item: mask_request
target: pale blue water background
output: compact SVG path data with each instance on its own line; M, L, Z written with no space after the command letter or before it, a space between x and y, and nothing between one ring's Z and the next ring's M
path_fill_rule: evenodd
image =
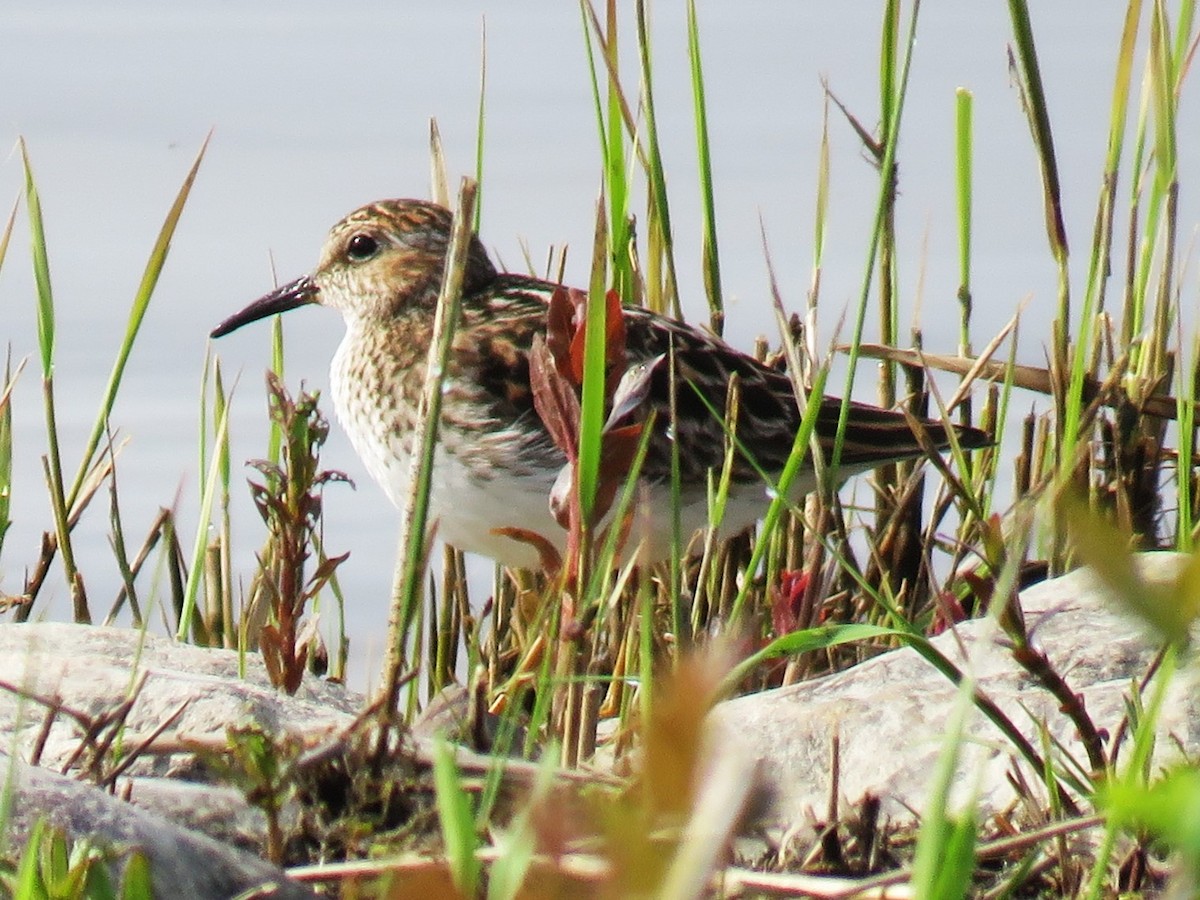
M438 118L454 176L473 171L482 23L486 15L488 70L482 237L495 254L513 268L523 267L523 244L540 265L549 245L571 244L569 280L585 283L600 161L579 10L573 2L333 3L202 4L10 2L0 12L0 144L26 137L42 196L58 314L57 385L64 465L73 473L156 231L204 135L215 133L125 379L112 424L132 440L118 463L125 528L138 540L157 510L180 493L185 543L191 544L197 491L196 402L207 333L215 323L271 287L271 257L282 281L310 269L327 228L348 210L380 196L428 196L428 121ZM729 309L728 338L742 349L773 328L759 226L765 225L784 301L798 310L809 286L823 77L868 127L874 124L879 7L876 3L763 2L700 4L723 278ZM976 96L975 343L978 348L1028 299L1020 360L1040 365L1054 302L1055 276L1042 227L1041 188L1028 133L1005 65L1009 26L1003 3L925 3L900 151L901 284L906 332L920 292L927 349L952 352L957 338L957 275L952 151L955 88L965 85ZM1123 13L1121 3L1037 3L1034 21L1058 144L1070 237L1079 255L1089 242L1106 136L1111 71ZM352 474L359 490L332 488L327 495L326 540L331 551L353 551L341 574L349 598L354 683L366 685L380 657L398 518L335 429L323 463ZM683 3L655 3L655 86L683 292L691 317L703 316L693 128ZM859 292L878 183L849 127L831 110L832 186L822 297L826 333ZM44 449L38 376L32 359L14 398L18 468L11 530L0 558L0 590L16 592L50 518L39 462ZM261 386L270 328L246 328L217 346L228 376L242 373L231 424L235 461L263 454L266 430ZM0 337L18 357L36 354L32 281L23 211L0 280ZM288 382L322 388L342 326L334 313L311 308L287 316ZM102 495L77 530L76 548L96 615L104 614L119 582L107 543L106 497ZM248 578L262 531L247 493L236 493L236 571ZM23 182L18 155L0 158L0 207L19 196ZM1187 179L1198 138L1194 90L1186 98L1181 161ZM40 615L65 618L70 605L60 578L42 595ZM630 85L636 84L632 33L623 43ZM1183 228L1191 229L1197 214L1185 197ZM872 396L871 366L865 365L860 393Z

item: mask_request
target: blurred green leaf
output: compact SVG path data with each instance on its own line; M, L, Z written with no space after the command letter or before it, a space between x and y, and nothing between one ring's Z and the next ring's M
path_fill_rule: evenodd
M1194 554L1173 583L1165 584L1146 579L1138 572L1130 546L1131 538L1088 506L1086 502L1074 495L1065 495L1060 502L1060 508L1076 553L1101 579L1121 605L1148 625L1166 642L1186 646L1190 627L1200 613L1200 553Z
M963 742L966 721L973 708L973 683L969 679L962 681L956 703L947 726L942 750L939 756L932 792L922 820L913 865L912 885L916 896L930 900L959 900L967 895L975 865L975 846L977 838L977 827L972 806L958 816L951 816L948 811L949 798Z
M487 888L487 900L515 900L519 895L528 875L538 841L538 836L535 821L538 807L547 802L554 784L558 753L548 750L539 763L536 778L528 799L515 818L512 824L496 841L496 845L502 852L490 867ZM502 766L493 766L493 771L502 772Z
M153 884L149 862L143 853L134 851L130 856L126 865L122 878L120 898L124 900L150 900L154 897Z
M1147 829L1186 857L1191 866L1200 868L1200 769L1194 766L1182 766L1171 771L1150 787L1127 780L1113 781L1101 786L1097 796L1099 804L1118 825L1126 828Z
M461 781L452 750L445 741L438 741L434 748L434 779L438 817L454 882L464 897L476 897L481 865L475 854L478 842L471 803Z

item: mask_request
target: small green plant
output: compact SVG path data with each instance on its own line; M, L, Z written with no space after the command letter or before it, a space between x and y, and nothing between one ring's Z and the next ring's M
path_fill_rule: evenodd
M0 871L0 881L7 895L15 900L151 900L155 895L152 877L147 859L138 851L119 854L103 851L91 841L84 839L71 841L63 831L39 819L30 834L17 866L12 871ZM113 885L110 865L123 860L123 870L118 887Z
M267 734L258 723L248 723L227 729L228 748L225 753L206 754L208 761L230 782L242 790L250 804L264 812L267 826L267 855L273 861L281 865L285 860L285 836L280 817L284 804L294 795L296 787L292 763L298 749L294 742L280 743Z

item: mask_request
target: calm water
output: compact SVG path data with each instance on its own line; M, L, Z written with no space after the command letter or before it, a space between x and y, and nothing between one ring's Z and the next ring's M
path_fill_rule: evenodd
M437 117L454 175L473 170L482 27L487 29L487 110L483 237L509 267L523 267L523 246L540 262L550 245L573 245L568 277L584 284L600 162L579 10L566 2L265 4L248 13L234 3L206 3L184 11L152 3L13 3L0 12L0 81L7 143L26 137L42 195L58 312L57 383L65 465L73 472L156 231L201 140L213 128L212 142L126 377L112 425L131 440L117 469L126 529L137 536L179 494L184 523L195 522L197 391L208 331L218 321L270 287L272 260L282 281L310 269L327 228L345 212L376 197L428 195L427 122ZM729 338L739 347L772 330L760 222L787 302L799 308L810 281L812 226L824 78L868 127L874 123L878 4L762 3L704 3L701 13L724 283L731 311ZM1007 21L1001 4L929 3L924 6L901 147L901 274L906 324L919 306L928 349L953 350L957 324L952 145L954 90L964 85L976 95L975 322L978 347L1028 298L1021 360L1039 365L1054 295L1054 273L1040 225L1040 186L1027 131L1006 68ZM1121 26L1120 4L1040 3L1035 21L1061 158L1070 233L1077 249L1088 244L1107 125L1111 65ZM365 684L379 657L398 519L335 429L324 463L352 474L360 486L327 494L327 545L353 554L343 568L357 684ZM701 315L698 208L683 3L659 0L654 22L656 92L684 295L693 316ZM831 111L832 189L822 294L827 330L859 292L877 186L851 129ZM15 395L17 474L13 526L0 559L0 590L17 591L50 516L41 479L40 388L32 364ZM241 374L231 425L236 461L264 453L263 380L270 329L246 328L217 347L228 375ZM34 305L23 216L0 280L0 335L18 357L35 353ZM312 308L287 317L288 381L322 389L341 328L335 314ZM102 497L77 530L80 562L97 613L106 608L117 588ZM262 533L246 492L236 494L236 570L248 577ZM22 190L20 160L14 153L0 163L0 202ZM41 614L64 617L67 594L58 580ZM1184 162L1194 157L1199 115L1186 116Z

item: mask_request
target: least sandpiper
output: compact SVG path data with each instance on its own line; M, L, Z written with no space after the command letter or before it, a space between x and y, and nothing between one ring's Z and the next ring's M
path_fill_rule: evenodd
M529 352L535 335L545 332L548 300L558 285L531 277L497 272L477 236L472 239L463 287L462 307L446 381L429 512L445 542L510 566L529 567L539 563L534 547L497 531L513 527L535 532L561 548L566 536L551 514L548 496L565 461L535 409L530 382ZM440 205L418 200L385 200L351 212L330 231L315 271L267 294L218 326L212 336L220 337L249 322L313 302L339 310L347 331L332 361L331 384L336 413L368 471L398 506L406 502L412 446L435 310L451 234L451 213ZM739 416L733 428L740 445L754 460L738 456L722 531L732 534L752 525L764 513L770 494L761 474L778 475L789 455L802 417L790 378L698 328L638 307L626 307L627 361L632 367L674 353L675 426L669 424L670 367L657 364L650 377L647 405L658 411L641 474L642 490L637 515L644 524L633 534L641 561L659 561L670 553L671 442L677 443L680 466L680 520L685 538L708 524L708 473L724 463L726 426L712 412L726 409L726 395L734 375L740 387ZM902 413L851 402L838 473L843 477L925 453ZM934 421L921 422L931 444L944 450L952 427L965 450L987 444L984 432ZM822 447L833 446L842 400L825 397L815 428ZM798 481L796 496L816 488L811 466Z

